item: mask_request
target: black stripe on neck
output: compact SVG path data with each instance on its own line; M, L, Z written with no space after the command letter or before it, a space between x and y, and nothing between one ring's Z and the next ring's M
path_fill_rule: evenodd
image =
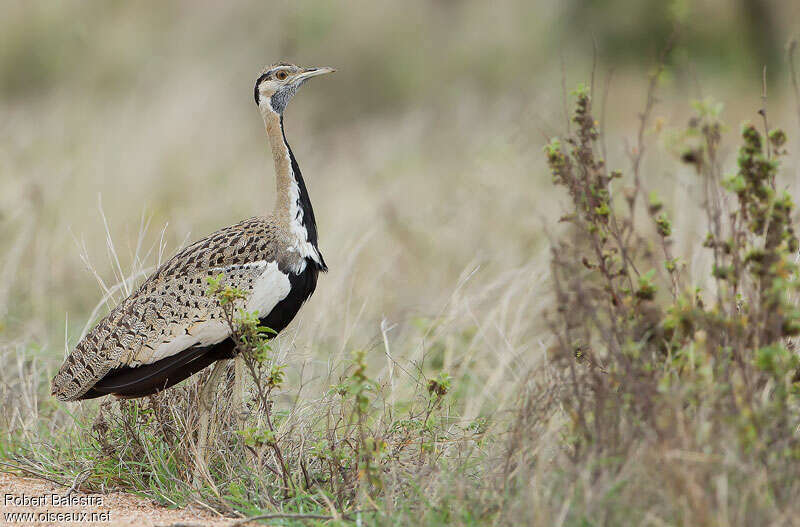
M327 271L327 266L318 247L318 236L316 223L313 209L307 189L298 164L290 146L286 138L283 120L283 116L281 113L280 120L280 125L284 143L289 153L292 173L299 190L298 205L302 212L302 224L306 230L308 240L314 247L319 255L320 263L312 262L322 271Z

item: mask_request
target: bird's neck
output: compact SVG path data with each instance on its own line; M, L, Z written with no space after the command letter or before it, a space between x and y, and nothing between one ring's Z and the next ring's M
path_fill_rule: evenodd
M264 114L264 119L272 153L276 175L276 198L274 210L274 215L296 238L300 252L314 261L322 268L326 267L317 248L317 232L314 214L310 199L303 178L296 160L285 138L282 116L269 111Z

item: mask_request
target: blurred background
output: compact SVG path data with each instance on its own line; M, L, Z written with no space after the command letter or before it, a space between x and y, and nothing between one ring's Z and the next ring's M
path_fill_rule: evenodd
M485 345L526 350L536 338L529 324L517 333L502 301L515 289L545 293L549 253L546 233L557 223L563 197L552 188L541 151L548 137L564 134L569 93L578 83L594 83L596 94L607 94L603 112L611 166L627 170L626 145L634 144L639 112L644 108L648 78L677 21L683 27L659 84L660 101L646 135L650 145L644 173L651 188L665 190L673 206L683 207L692 184L669 153L668 130L685 124L692 100L711 96L725 103L727 154L732 154L740 120L755 119L762 102L762 68L767 65L769 118L796 138L798 122L785 52L789 39L800 31L800 3L774 0L515 0L371 1L213 2L3 1L0 28L0 341L20 342L57 363L65 348L74 345L89 319L105 313L99 279L109 287L132 272L138 278L184 244L241 219L270 211L275 193L271 159L251 90L262 66L280 60L337 67L337 74L306 84L285 115L287 135L304 172L319 223L320 246L331 269L300 318L297 347L328 343L336 349L376 345L383 329L396 324L392 337L415 331L465 295L473 294L457 314L467 333L491 319L505 339L486 339ZM674 229L687 237L703 235L704 225L678 210ZM517 318L537 312L530 304L517 302ZM796 185L796 168L791 163L786 185Z

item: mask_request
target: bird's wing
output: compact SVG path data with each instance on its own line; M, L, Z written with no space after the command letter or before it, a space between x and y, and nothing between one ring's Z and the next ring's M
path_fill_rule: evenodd
M208 278L223 275L222 283L245 291L245 309L265 314L290 292L287 270L291 262L280 261L284 256L277 251L280 232L267 218L253 218L221 230L185 248L163 265L134 293L122 302L83 338L65 361L53 382L53 393L62 400L71 400L81 396L113 368L147 365L195 346L208 346L222 341L230 335L230 329L216 300L207 295Z

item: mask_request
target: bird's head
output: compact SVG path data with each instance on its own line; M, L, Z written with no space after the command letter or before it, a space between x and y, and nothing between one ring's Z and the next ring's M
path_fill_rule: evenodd
M278 114L282 114L291 98L305 81L312 77L333 72L334 68L326 67L319 67L303 68L287 63L277 63L266 68L256 81L254 91L255 102L262 111L271 111Z

